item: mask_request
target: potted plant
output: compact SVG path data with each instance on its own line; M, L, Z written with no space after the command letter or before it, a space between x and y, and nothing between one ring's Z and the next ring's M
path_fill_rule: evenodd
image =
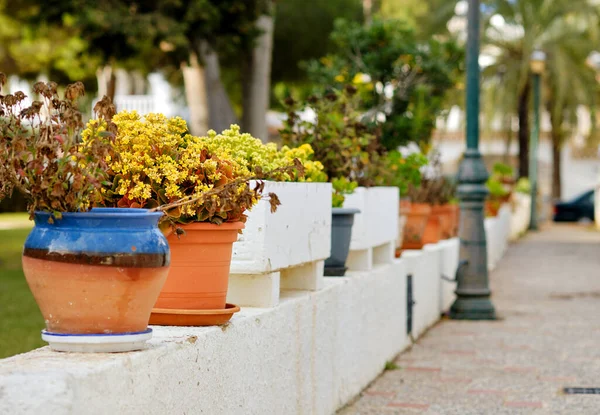
M343 208L345 195L353 193L358 184L345 178L337 178L332 181L333 190L332 201L332 217L331 240L331 255L325 262L325 270L324 272L326 276L344 276L346 271L346 261L348 257L355 214L361 212L357 209L351 208Z
M411 211L408 217L409 221L412 221L410 230L408 227L408 222L403 243L403 249L420 249L426 244L436 243L442 238L442 232L440 216L432 214L433 208L434 193L438 183L436 180L424 177L419 187L413 186L409 186L409 196L411 200Z
M421 168L427 164L427 158L421 153L411 153L405 156L400 151L394 150L386 153L380 168L375 176L375 184L385 186L395 186L398 190L400 199L399 210L400 217L396 250L396 257L400 257L405 231L409 227L410 239L419 238L420 228L419 224L423 219L423 211L417 206L413 212L410 197L406 196L409 185L415 186L419 186L421 182ZM425 214L428 215L429 209Z
M237 126L220 134L210 131L206 137L196 137L188 133L185 121L178 117L168 118L161 114L148 114L143 117L135 112L124 111L115 115L110 123L116 131L113 145L120 158L109 162L112 187L104 191L105 203L120 207L143 207L164 212L163 228L171 249L172 263L168 278L157 300L151 321L155 324L218 324L228 320L239 308L226 304L226 299L233 244L244 227L246 213L261 197L264 186L262 179L303 174L303 166L297 159L293 165L273 169L268 172L263 170L258 161L250 166L247 157L236 155L229 138L241 135ZM279 203L275 193L267 195L273 212ZM106 128L102 121L91 121L87 129ZM251 186L250 180L258 180Z
M431 206L428 204L419 202L418 199L412 198L409 209L406 213L406 223L404 227L401 249L421 249L425 243L423 238L431 213Z
M284 144L294 146L310 144L314 151L314 158L324 166L323 171L333 186L332 205L332 255L326 262L325 274L331 276L344 276L346 269L345 265L352 235L351 231L354 221L354 216L360 210L352 208L343 208L344 196L350 194L360 185L365 186L374 185L370 171L380 159L382 149L378 142L378 132L363 121L357 110L359 98L355 87L349 85L341 90L331 89L320 96L314 95L308 98L307 102L297 102L289 96L284 102L288 111L288 116L280 133ZM316 115L316 120L304 120L301 115L307 108L311 108Z
M93 205L103 199L102 188L110 184L107 161L118 157L112 146L112 133L99 128L82 137L82 117L75 102L85 92L80 82L67 86L63 98L59 97L57 84L37 82L32 89L41 98L25 108L25 94L18 92L0 97L0 198L9 197L15 189L26 197L29 214L36 224L24 244L22 263L25 276L46 323L42 338L50 343L52 349L62 351L124 351L140 349L152 333L147 327L150 313L168 273L170 259L167 241L156 225L163 213L139 209L92 209ZM0 89L7 77L0 73Z
M496 177L503 184L511 186L515 184L514 173L514 169L510 166L506 164L502 163L495 163L492 169L492 175Z
M415 246L418 250L423 244L436 243L441 239L446 239L452 237L454 232L456 214L455 209L450 202L454 196L455 190L455 186L452 181L442 175L439 153L433 153L425 175L422 179L419 187L413 186L409 186L409 196L413 203L429 205L430 213L427 219L421 239L416 239L417 234L413 234L414 242L406 241L411 246ZM424 220L421 215L419 219Z
M510 195L510 193L498 179L491 175L486 182L486 186L489 192L488 198L485 203L485 210L486 216L491 216L489 217L497 216L499 210L503 203L507 202Z
M457 224L457 204L453 202L455 196L456 186L453 181L441 175L435 182L435 192L433 196L432 214L440 217L441 235L441 239L448 239L455 236Z
M531 185L529 179L525 177L521 177L517 182L515 186L515 190L516 192L528 195L532 194L531 193Z
M450 199L449 203L452 213L453 217L453 221L452 234L451 236L454 237L458 236L459 232L460 220L460 207L458 198L455 196Z

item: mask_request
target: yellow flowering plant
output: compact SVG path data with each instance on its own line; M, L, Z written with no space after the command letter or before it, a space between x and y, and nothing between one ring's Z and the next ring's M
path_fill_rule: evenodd
M189 134L185 121L179 117L168 118L161 114L148 114L143 117L136 112L122 111L112 117L112 121L108 122L102 119L90 121L82 134L83 142L108 128L114 130L114 156L107 160L110 167L111 186L102 190L104 206L131 207L140 207L163 210L171 223L209 222L219 224L224 222L245 221L245 211L251 208L261 196L264 186L262 180L276 178L303 179L303 167L301 162L281 153L275 162L256 152L244 153L240 148L250 152L249 138L245 137L235 146L236 137L244 136L236 126L220 135L212 131L205 137L197 137ZM275 194L268 194L273 212L279 203ZM249 180L258 180L257 185L251 186Z
M258 168L264 171L274 171L293 164L296 158L304 165L304 175L298 175L296 171L282 171L277 174L272 174L271 179L278 181L296 181L323 182L327 181L327 177L323 170L322 162L312 160L314 151L310 144L303 144L296 148L284 146L279 150L274 142L265 144L260 140L247 133L241 133L238 125L232 125L220 134L210 130L205 138L208 150L224 155L245 169L244 174L248 174Z

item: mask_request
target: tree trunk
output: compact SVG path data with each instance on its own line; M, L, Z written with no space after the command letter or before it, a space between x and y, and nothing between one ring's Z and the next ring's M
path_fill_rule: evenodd
M199 64L197 55L191 52L189 62L182 62L181 66L184 82L186 98L190 114L190 122L189 127L192 134L197 135L203 135L209 130L209 114L206 89L204 68Z
M364 21L365 19L365 24L369 25L372 21L373 7L373 0L362 0L363 11Z
M561 177L562 179L561 170L561 152L563 141L562 118L562 111L554 111L553 105L557 105L552 96L549 96L547 107L550 117L552 149L552 198L555 200L560 200L562 194Z
M133 95L133 86L131 74L127 70L119 68L114 71L115 77L115 95L119 96L128 95Z
M256 26L262 33L256 40L255 48L249 53L243 78L243 107L242 126L245 131L265 142L269 141L268 128L266 118L266 114L269 107L270 91L270 80L274 22L273 15L262 15L257 19Z
M132 74L132 83L133 87L132 94L135 95L144 95L146 92L146 79L142 73L141 72L136 70Z
M555 200L560 200L562 195L562 187L561 160L562 138L562 133L555 133L553 128L552 135L552 198Z
M503 159L505 164L511 165L511 148L513 135L512 128L512 114L507 114L504 118L503 128L506 134L505 141L505 151Z
M109 97L113 101L114 101L116 85L116 79L115 72L112 65L106 65L98 69L96 73L98 82L98 96L100 97L105 96Z
M232 124L237 123L237 119L230 102L229 98L221 81L220 74L220 65L218 55L205 40L199 42L197 47L199 56L204 65L205 83L205 87L208 105L209 127L217 131L221 131L228 128Z
M529 127L529 98L531 90L531 83L528 81L519 96L518 103L519 131L518 135L519 143L519 177L529 177L529 138L530 134Z

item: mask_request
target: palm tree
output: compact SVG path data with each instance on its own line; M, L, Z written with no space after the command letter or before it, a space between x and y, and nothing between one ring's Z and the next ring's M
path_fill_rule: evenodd
M553 118L553 144L558 150L556 154L554 180L560 177L560 147L564 139L564 126L578 104L589 104L590 95L582 92L596 89L596 81L589 76L591 70L586 63L587 58L596 46L595 40L600 19L599 8L587 0L493 0L486 9L485 29L482 41L483 49L495 57L494 63L484 70L484 79L496 77L502 71L512 82L504 82L505 93L515 95L514 107L519 120L519 173L521 177L528 176L529 138L529 107L531 91L531 79L529 67L529 60L533 51L538 48L544 50L548 57L547 65L548 69L545 79L547 95L546 104ZM559 193L558 180L553 187ZM574 94L574 89L580 92Z
M584 105L590 108L594 108L598 90L598 84L595 70L587 63L591 52L590 45L591 38L585 27L571 24L569 28L563 27L557 28L557 32L553 39L548 41L546 46L548 62L544 85L545 96L544 105L550 116L553 157L552 184L552 197L559 200L562 192L561 185L561 150L568 134L577 124L577 110L580 105Z

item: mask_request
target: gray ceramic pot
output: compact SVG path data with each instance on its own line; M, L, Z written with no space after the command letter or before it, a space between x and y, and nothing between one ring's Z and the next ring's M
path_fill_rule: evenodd
M332 208L332 222L331 245L331 257L325 261L325 276L344 276L346 271L346 261L348 256L352 232L352 228L354 221L354 215L361 211L354 208Z

